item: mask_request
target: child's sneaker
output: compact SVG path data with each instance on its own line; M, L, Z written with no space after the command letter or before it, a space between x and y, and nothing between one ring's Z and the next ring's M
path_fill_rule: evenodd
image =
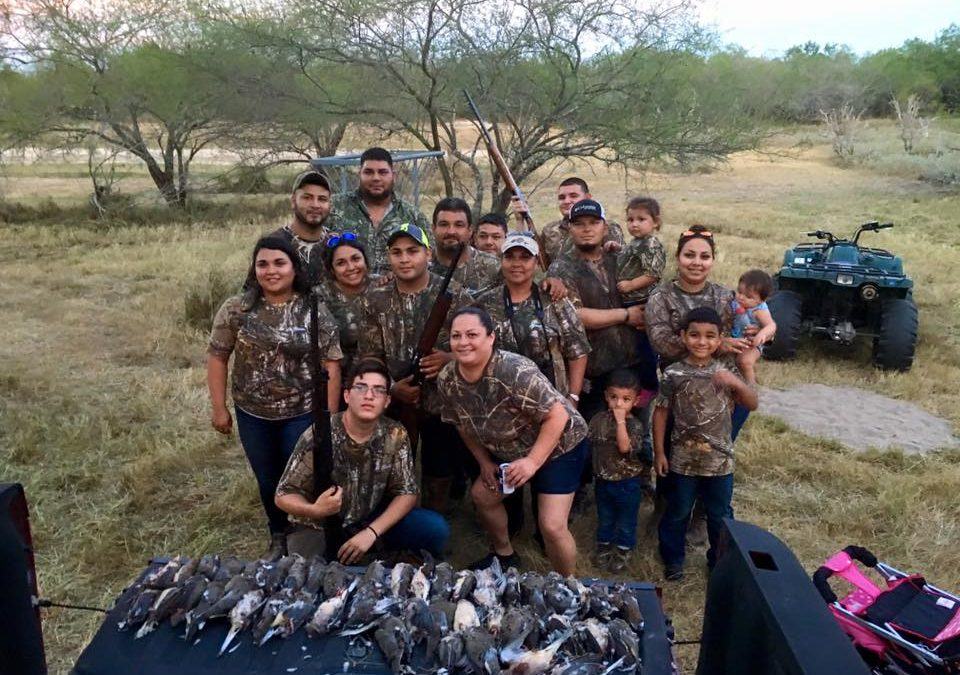
M623 549L618 547L611 556L609 570L613 573L621 573L625 571L629 564L632 552L631 549Z
M592 562L594 566L601 569L604 568L609 564L614 552L612 545L609 543L598 543L592 558Z
M682 565L667 565L664 570L664 578L668 581L679 581L683 579L684 574Z

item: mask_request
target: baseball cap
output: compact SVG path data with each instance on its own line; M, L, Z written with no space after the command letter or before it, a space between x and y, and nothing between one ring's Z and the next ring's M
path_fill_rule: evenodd
M578 217L585 216L591 216L605 220L605 214L602 206L597 201L590 199L584 199L577 202L571 207L568 220L572 221Z
M525 249L534 256L539 256L539 246L536 240L530 233L524 232L510 232L506 237L500 251L504 253L510 249L518 247Z
M392 244L395 240L401 236L407 236L428 249L430 249L430 244L429 239L424 231L417 226L411 223L404 223L395 229L389 236L387 242L388 246Z
M329 180L323 173L312 169L301 173L294 179L292 191L294 192L306 185L319 185L331 191Z

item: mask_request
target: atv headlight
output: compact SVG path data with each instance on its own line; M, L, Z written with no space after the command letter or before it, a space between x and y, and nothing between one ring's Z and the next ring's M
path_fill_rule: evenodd
M853 285L854 281L854 276L849 274L838 274L836 280L837 283L841 285Z

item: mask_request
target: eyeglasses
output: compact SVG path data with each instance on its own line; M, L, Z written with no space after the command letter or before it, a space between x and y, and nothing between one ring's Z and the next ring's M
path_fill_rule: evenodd
M352 232L346 232L333 236L327 240L326 245L329 248L333 248L337 246L342 242L354 242L359 240L358 235Z
M687 230L681 234L681 238L686 237L695 237L712 238L713 236L711 232L706 230L699 231Z
M349 388L361 396L365 396L370 390L375 397L385 397L389 392L388 387L381 385L369 385L365 383L355 383Z

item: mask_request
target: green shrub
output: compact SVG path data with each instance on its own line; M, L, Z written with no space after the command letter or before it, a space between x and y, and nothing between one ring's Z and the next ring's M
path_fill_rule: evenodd
M216 312L225 300L238 291L236 277L227 275L219 269L213 269L208 274L205 280L201 280L198 285L186 292L184 300L184 323L188 326L201 332L207 333L211 330Z

